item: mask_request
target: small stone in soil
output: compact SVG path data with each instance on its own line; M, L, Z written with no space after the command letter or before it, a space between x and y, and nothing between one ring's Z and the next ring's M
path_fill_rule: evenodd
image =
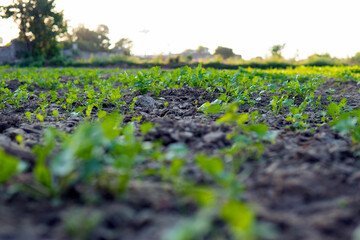
M203 136L204 141L207 143L212 143L220 140L224 138L225 138L225 134L222 132L218 131L216 132L211 132Z

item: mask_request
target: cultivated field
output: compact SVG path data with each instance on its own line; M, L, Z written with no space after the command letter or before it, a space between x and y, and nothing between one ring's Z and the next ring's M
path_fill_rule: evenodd
M360 144L360 96L359 91L360 67L300 67L293 69L256 70L252 69L224 70L205 69L200 66L192 69L187 67L166 72L157 67L147 70L47 68L0 68L0 239L81 239L186 240L205 239L214 240L237 239L315 240L360 239Z

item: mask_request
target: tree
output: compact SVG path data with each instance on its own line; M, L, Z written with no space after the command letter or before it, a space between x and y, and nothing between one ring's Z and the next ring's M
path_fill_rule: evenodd
M80 24L78 27L73 30L73 33L71 37L73 41L78 43L78 48L83 51L95 52L100 51L105 51L109 50L110 42L108 35L109 33L109 28L105 25L99 25L95 31L89 29L84 26L85 25Z
M209 48L202 46L198 46L197 50L195 51L202 54L207 54L209 52Z
M214 54L216 55L220 55L223 59L225 59L235 56L235 55L232 49L224 47L218 46L216 49Z
M306 65L315 66L331 66L341 64L341 63L339 60L339 59L331 57L332 56L328 53L323 53L325 54L314 54L308 57Z
M121 38L120 40L116 42L114 47L113 50L116 51L117 51L124 55L129 56L131 55L131 49L133 46L133 41L127 38Z
M99 37L100 42L99 46L100 50L105 51L109 50L110 44L110 40L108 36L109 32L109 29L107 25L101 24L97 27L96 33L98 34L98 39Z
M271 51L272 56L277 57L283 58L282 57L282 52L285 47L285 44L279 44L275 45L270 48L270 53Z
M55 0L14 0L12 5L4 6L0 6L0 16L5 19L12 17L19 27L19 40L24 42L27 50L32 57L44 57L48 59L59 54L59 48L57 42L58 37L67 32L67 23L64 21L63 12L57 12L54 10L55 6Z
M354 64L360 65L360 52L357 52L350 60L351 63Z

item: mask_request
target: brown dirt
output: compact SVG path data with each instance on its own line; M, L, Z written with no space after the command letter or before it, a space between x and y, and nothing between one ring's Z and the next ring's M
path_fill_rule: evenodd
M268 147L261 161L254 161L247 163L252 172L245 182L246 188L244 199L255 207L259 220L272 223L279 229L279 240L322 239L332 240L339 239L351 239L354 230L360 222L360 166L359 157L354 153L350 139L336 134L326 124L315 131L293 132L286 128L287 124L281 116L272 116L265 107L270 101L266 97L254 107L246 106L240 110L245 112L259 109L268 115L267 122L271 129L281 130L275 143ZM71 221L69 212L77 212L81 222L99 216L99 224L86 239L158 239L165 230L191 215L197 208L192 202L175 194L166 184L158 181L150 181L146 185L132 180L127 194L122 199L116 199L106 196L101 196L99 201L94 193L89 192L90 203L77 194L75 190L59 203L33 199L20 194L0 194L0 239L26 240L53 239L74 239L64 232L71 232L66 226ZM230 127L220 126L215 123L216 116L207 117L196 110L202 103L216 99L216 94L209 94L203 89L184 88L161 91L159 96L150 93L146 95L156 101L151 109L143 105L136 105L134 113L126 112L125 122L130 121L132 117L142 115L142 121L150 121L158 125L146 136L146 140L161 140L165 146L180 142L185 144L190 148L189 159L195 153L201 151L208 153L230 146L231 142L224 137L231 131ZM11 107L0 113L0 146L7 152L33 165L35 160L30 148L41 142L41 136L46 126L55 126L70 133L84 119L80 117L66 118L58 121L53 117L46 117L44 125L37 122L31 123L23 118L24 112L36 109L36 97L19 110ZM359 106L360 99L355 82L346 82L339 85L337 81L331 80L318 89L316 93L325 96L329 87L336 90L335 99L346 97L350 106L354 108ZM207 177L190 167L193 179L202 182ZM10 90L15 91L21 84L17 79L7 83ZM14 139L17 134L24 136L24 147L19 146ZM225 235L209 235L207 239L230 239ZM125 95L124 101L128 103L140 93ZM37 95L42 90L35 86L31 86ZM104 106L104 110L111 112L114 106ZM31 178L27 173L19 181ZM62 81L72 80L63 75ZM85 226L78 223L77 227L81 230ZM167 108L163 106L168 101Z

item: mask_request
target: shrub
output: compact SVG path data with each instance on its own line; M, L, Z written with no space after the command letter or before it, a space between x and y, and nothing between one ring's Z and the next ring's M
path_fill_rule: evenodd
M359 65L360 65L360 52L357 52L350 60L350 64Z
M62 56L58 56L51 58L47 63L47 65L52 66L64 66L65 64L65 58Z
M309 66L332 66L341 65L341 63L339 59L331 57L330 54L326 53L327 54L316 54L309 56L304 65Z
M18 65L20 67L43 67L45 63L45 58L43 57L38 57L36 58L30 57L21 59Z

